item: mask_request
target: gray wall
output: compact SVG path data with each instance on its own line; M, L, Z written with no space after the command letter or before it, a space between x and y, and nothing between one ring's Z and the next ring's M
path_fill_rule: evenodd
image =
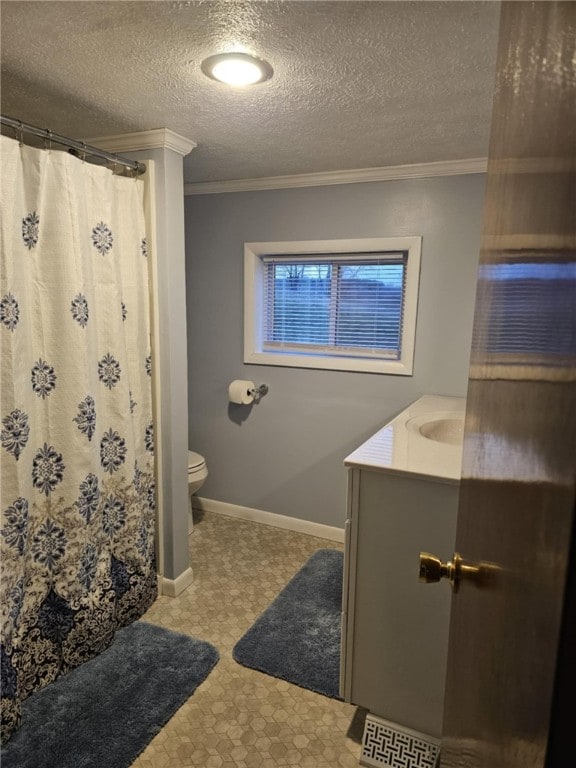
M468 369L482 213L484 175L470 175L306 188L188 196L185 201L189 390L189 447L206 457L210 477L198 494L202 497L341 527L346 517L346 472L342 460L356 447L414 400L424 394L466 396ZM414 370L412 377L312 370L243 364L243 243L253 241L328 239L422 235L422 256ZM253 406L232 406L227 400L228 383L237 378L269 384L269 394Z

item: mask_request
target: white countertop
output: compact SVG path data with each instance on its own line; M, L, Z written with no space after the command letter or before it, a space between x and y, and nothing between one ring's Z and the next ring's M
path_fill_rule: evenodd
M437 419L453 419L464 415L466 398L445 396L425 395L414 402L393 419L347 457L344 461L345 466L368 469L396 474L407 474L443 482L456 483L460 481L462 457L462 443L459 441L453 444L424 437L418 429L426 422Z

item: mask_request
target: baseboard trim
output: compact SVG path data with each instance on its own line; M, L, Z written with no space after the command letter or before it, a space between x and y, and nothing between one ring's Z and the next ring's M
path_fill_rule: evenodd
M160 582L161 593L163 596L174 597L178 596L193 583L193 570L189 567L174 580L168 579L164 577L159 577L161 581Z
M210 499L198 497L193 497L193 504L194 508L276 527L344 544L344 529L278 514Z

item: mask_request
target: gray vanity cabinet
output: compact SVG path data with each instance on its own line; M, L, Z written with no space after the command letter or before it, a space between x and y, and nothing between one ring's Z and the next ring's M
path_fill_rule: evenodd
M346 460L348 475L348 491L344 570L340 694L344 700L368 710L373 715L436 738L441 736L451 597L451 588L447 582L425 584L419 581L419 553L424 550L449 561L454 553L459 481L454 477L423 477L372 466L362 466L363 456L360 450Z

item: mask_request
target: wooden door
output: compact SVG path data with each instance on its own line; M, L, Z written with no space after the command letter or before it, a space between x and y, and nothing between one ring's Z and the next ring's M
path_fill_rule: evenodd
M468 396L456 550L469 565L480 565L480 574L463 575L452 600L444 726L440 763L443 768L554 768L576 765L574 718L569 712L575 681L571 660L576 654L574 619L574 541L576 442L576 274L575 74L576 2L506 2L502 4L496 80Z

